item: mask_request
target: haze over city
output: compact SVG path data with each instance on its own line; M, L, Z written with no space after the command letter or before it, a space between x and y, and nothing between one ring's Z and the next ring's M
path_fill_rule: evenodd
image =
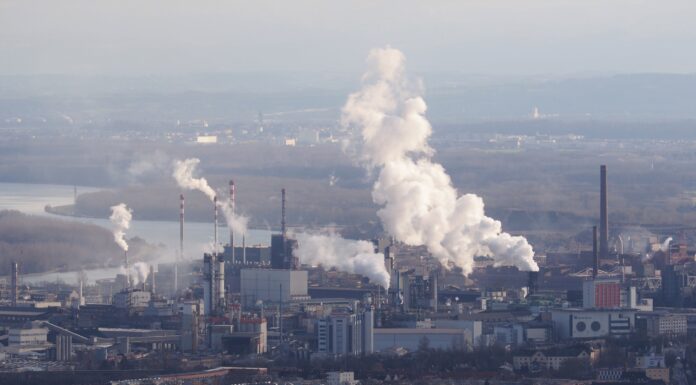
M0 2L0 270L0 382L11 384L548 384L688 384L696 381L696 167L696 52L695 4L680 0L664 4L640 0L594 1L325 2L315 1L6 1Z

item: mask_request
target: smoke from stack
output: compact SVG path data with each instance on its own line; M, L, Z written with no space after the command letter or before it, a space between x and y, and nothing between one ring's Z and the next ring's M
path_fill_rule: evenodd
M113 235L115 241L124 252L127 252L129 247L125 239L125 231L129 229L132 218L132 211L127 207L125 203L121 203L111 207L111 213L110 220L113 226Z
M444 267L459 266L466 275L473 270L475 256L493 257L495 266L508 265L527 271L538 271L533 249L524 237L511 235L502 231L501 222L485 216L483 199L473 194L459 196L443 166L432 160L433 150L427 142L433 130L425 116L426 104L416 88L411 87L405 76L405 56L395 48L373 49L368 56L369 69L363 78L363 89L350 95L343 109L343 125L359 130L356 136L361 139L350 143L358 158L368 171L379 173L372 192L373 201L382 208L377 212L384 228L394 237L410 246L425 245Z
M316 266L321 265L326 268L335 268L340 271L358 274L365 276L372 282L381 285L384 289L389 289L390 276L385 267L383 253L374 253L374 246L371 242L350 240L344 239L335 234L320 234L298 233L292 235L297 239L298 247L295 251L295 255L303 263Z
M200 160L196 158L190 158L183 160L175 160L173 166L174 171L172 175L180 188L191 190L196 190L201 192L206 195L211 202L215 202L216 192L208 183L204 177L198 178L194 177L195 172ZM236 214L231 208L232 206L228 200L218 200L216 203L224 215L228 226L234 231L240 233L245 233L247 228L248 220L246 216Z
M660 246L660 250L665 253L669 251L669 246L671 242L673 239L672 237L668 237Z

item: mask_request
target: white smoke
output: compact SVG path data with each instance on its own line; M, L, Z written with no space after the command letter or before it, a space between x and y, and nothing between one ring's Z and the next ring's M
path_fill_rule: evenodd
M144 262L137 262L131 267L132 273L131 271L131 276L134 284L145 283L149 275L149 265Z
M168 156L164 152L157 150L151 153L138 153L137 158L133 161L130 164L127 171L130 176L135 179L149 176L161 172L166 171L168 172L171 162Z
M121 203L111 207L111 213L110 220L113 226L113 234L115 242L125 251L128 251L129 246L125 239L125 231L129 229L132 218L132 211L127 207L125 203Z
M173 171L172 175L179 186L184 189L200 191L206 195L212 203L217 195L214 189L210 186L205 178L198 178L194 177L195 172L200 160L196 158L190 158L183 160L175 160L173 166ZM226 220L227 225L232 228L234 232L242 234L246 233L248 222L248 217L236 213L232 208L228 197L224 199L218 199L217 204Z
M389 288L390 276L386 269L384 262L384 255L380 253L374 253L374 247L371 242L350 240L344 239L337 235L332 233L321 234L317 233L298 233L294 235L298 243L298 247L293 254L303 263L316 266L321 265L328 268L335 268L341 271L363 275L371 281L387 289Z
M178 160L174 160L174 168L172 176L174 177L177 183L181 188L200 191L206 195L212 202L216 195L214 190L209 185L205 178L195 178L193 175L200 160L196 158L190 158L182 161Z
M149 266L144 262L137 262L130 266L127 272L124 266L120 266L120 273L127 276L133 285L137 285L141 283L145 283L149 275Z
M397 239L409 245L426 245L431 253L446 267L453 264L463 269L465 275L473 270L475 256L491 256L495 265L511 265L523 270L538 271L533 250L525 238L503 232L501 223L485 215L483 200L472 193L459 196L443 166L432 161L433 150L427 143L433 129L425 116L426 103L405 77L405 57L400 51L390 48L371 50L368 59L369 69L363 79L363 89L350 95L343 109L343 123L348 127L358 129L359 139L350 144L355 146L359 159L369 171L379 173L372 194L374 202L382 208L377 212L386 230Z
M660 249L663 252L668 252L670 243L673 239L672 237L669 237L661 244Z

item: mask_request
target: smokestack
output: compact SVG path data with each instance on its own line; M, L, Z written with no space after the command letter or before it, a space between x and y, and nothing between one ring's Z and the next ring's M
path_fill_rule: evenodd
M246 265L246 251L245 238L245 234L243 234L242 237L242 264L245 265Z
M174 268L174 293L178 293L178 267L179 263L183 260L184 248L184 211L185 204L184 195L180 193L180 243L178 259L175 261Z
M281 191L282 195L282 199L281 224L281 233L284 241L286 237L286 191L283 187Z
M592 272L593 278L596 278L598 274L598 243L597 245L598 239L597 226L593 226L593 259Z
M12 289L12 296L11 300L12 306L17 306L18 297L19 273L19 263L14 260L11 264L11 271L12 275L11 279Z
M606 165L600 165L600 172L601 174L600 179L600 227L599 254L601 258L608 258L608 236L609 232L608 219L607 185L607 170Z
M150 290L153 295L156 293L156 284L155 277L154 266L152 265L150 265L150 275L149 273L150 279Z
M539 272L537 271L531 271L529 272L528 273L528 296L535 294L536 294L538 286L538 276Z
M131 282L128 257L127 251L124 251L125 267L125 272L127 280L127 288L130 289L131 287Z
M214 240L213 255L215 256L217 255L218 239L218 213L217 200L217 196L215 196L213 200L214 206Z
M82 276L81 276L79 280L79 291L78 308L83 305L85 304L83 292L84 280Z
M236 194L235 183L232 179L229 182L230 205L230 209L233 217L235 211L235 204ZM234 240L234 231L232 226L229 222L228 224L230 235L231 262L234 264L236 261L235 257Z

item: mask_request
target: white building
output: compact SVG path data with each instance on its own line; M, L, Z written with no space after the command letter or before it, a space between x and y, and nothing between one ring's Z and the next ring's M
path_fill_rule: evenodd
M683 314L676 314L660 312L660 313L655 312L655 313L643 313L639 315L639 318L644 318L646 321L646 327L647 335L651 337L665 336L670 337L678 337L687 335L687 316Z
M315 329L317 337L317 353L321 354L340 355L352 355L369 354L373 352L374 346L374 323L372 311L369 310L361 314L351 314L345 313L331 314L330 316L317 320Z
M263 269L242 269L240 275L240 280L242 305L245 307L254 306L258 301L279 303L277 302L288 302L294 299L299 299L308 298L308 294L307 283L308 275L307 271L299 270Z
M374 331L374 347L376 352L384 352L400 348L410 351L417 351L420 347L425 346L432 349L455 350L463 350L470 349L466 342L471 340L471 332L465 329L434 329L412 328L376 328Z
M522 351L513 356L513 366L515 370L520 370L525 369L531 372L538 372L544 370L559 370L565 361L572 359L579 359L590 363L596 359L596 352L586 348L561 348L545 350L534 350Z
M9 330L8 343L11 346L19 346L23 347L28 346L39 346L47 344L47 339L48 329L41 327L36 328L28 328L24 329L20 328L12 328Z
M113 295L113 305L118 308L126 309L137 308L147 308L151 298L151 294L149 291L135 290L124 290Z
M258 354L262 354L267 352L268 348L268 342L267 322L265 318L248 317L244 317L240 319L239 326L239 332L244 333L254 333L258 335L258 344L256 350Z
M327 385L354 385L358 383L354 379L354 372L327 372Z
M636 311L631 309L587 309L566 308L562 309L553 309L551 312L556 339L599 338L608 336L629 335L635 328L635 317Z
M468 331L465 335L467 339L464 344L469 347L480 347L482 342L481 340L482 332L482 322L477 320L459 320L439 319L435 321L435 327L439 329L462 329Z

